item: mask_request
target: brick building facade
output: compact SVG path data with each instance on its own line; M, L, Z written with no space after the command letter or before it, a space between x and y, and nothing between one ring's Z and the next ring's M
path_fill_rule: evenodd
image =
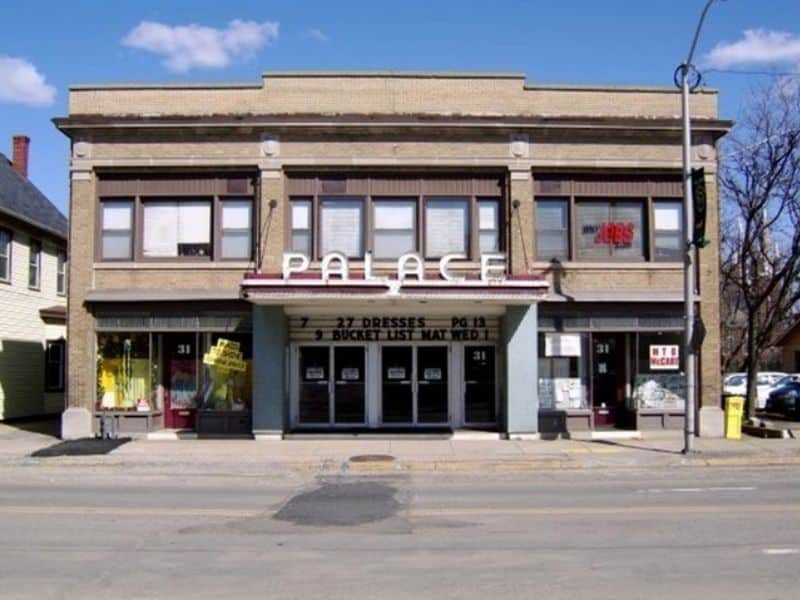
M65 438L88 434L104 415L126 430L191 430L201 433L246 433L273 439L294 431L480 429L514 437L594 429L680 428L683 420L680 101L671 88L531 86L518 74L346 73L268 73L257 85L79 86L71 88L69 114L55 123L72 141L71 178L68 408L63 419ZM719 351L718 253L714 244L698 252L698 304L706 329L699 365L700 434L721 434ZM704 168L709 200L708 237L717 240L716 143L731 125L717 117L717 92L702 89L693 95L694 161Z

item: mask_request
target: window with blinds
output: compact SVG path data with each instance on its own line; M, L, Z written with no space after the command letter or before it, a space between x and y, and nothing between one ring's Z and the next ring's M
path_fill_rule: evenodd
M143 230L142 253L144 257L209 257L211 253L211 200L166 200L146 201L143 205Z

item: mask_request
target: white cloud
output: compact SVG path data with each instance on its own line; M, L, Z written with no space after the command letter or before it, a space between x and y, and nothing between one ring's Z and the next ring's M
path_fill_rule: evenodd
M56 91L55 87L47 83L45 77L38 71L34 65L23 59L0 55L0 102L17 103L33 106L49 106L54 102Z
M245 58L278 39L279 23L267 21L263 22L247 21L237 19L232 21L223 29L192 24L172 26L150 21L143 21L129 32L121 42L128 47L145 50L162 56L164 65L172 71L185 72L193 68L221 68L227 66L236 59Z
M770 65L789 64L800 69L800 36L786 32L758 29L751 29L743 31L743 36L739 41L717 44L704 58L704 62L708 67L721 68L739 67L749 65Z
M317 28L313 28L308 30L308 37L316 41L321 42L327 42L330 38L321 30Z

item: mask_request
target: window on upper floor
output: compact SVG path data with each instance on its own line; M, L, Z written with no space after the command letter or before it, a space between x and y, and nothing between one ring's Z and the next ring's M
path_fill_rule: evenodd
M569 259L569 227L568 200L564 198L538 198L535 205L536 241L536 255L538 260L545 260L549 261L556 260L564 261Z
M349 258L358 258L363 256L364 250L363 238L364 234L364 202L362 198L339 197L321 197L320 202L320 254L324 255L333 252L339 252Z
M129 261L133 260L154 261L180 260L195 261L226 260L248 261L252 259L254 246L254 206L252 197L224 196L202 197L160 197L145 196L131 199L101 199L100 212L100 240L99 259L105 261Z
M415 199L393 198L375 198L373 202L373 251L376 259L396 259L404 254L417 251L417 203Z
M11 231L4 228L0 228L0 281L7 282L11 282L11 263L12 241L12 235Z
M683 250L682 201L683 184L681 176L674 174L595 173L534 173L534 227L536 259L541 261L626 262L680 262Z
M201 257L206 258L211 257L211 199L182 199L143 200L142 239L142 257L147 258Z
M133 200L125 199L123 200L104 200L101 206L101 230L100 255L103 260L131 260L133 249Z
M41 264L42 246L40 241L33 239L30 240L29 255L29 259L28 282L29 288L38 290L41 286Z
M66 254L60 251L57 255L57 295L65 295L67 287L67 261Z
M654 261L681 261L684 254L683 223L683 207L681 201L671 200L658 200L653 202L653 231Z
M481 253L499 252L501 244L501 230L500 201L497 199L478 199L478 224L479 248Z
M640 261L645 259L644 234L643 230L645 205L643 201L631 200L620 201L616 200L581 199L575 202L576 222L576 260L619 260Z
M398 174L376 175L332 175L318 176L299 174L290 177L287 184L291 209L287 221L286 250L302 253L317 261L330 252L338 251L350 258L360 259L369 251L376 260L395 260L404 254L418 253L426 259L435 260L447 254L460 254L467 260L478 261L482 253L503 251L505 247L503 201L503 178L490 175L468 176Z

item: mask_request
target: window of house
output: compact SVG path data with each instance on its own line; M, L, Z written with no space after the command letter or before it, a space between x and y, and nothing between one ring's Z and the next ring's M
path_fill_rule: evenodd
M568 200L563 198L541 198L536 200L535 209L536 237L536 254L538 260L569 260L569 229Z
M221 203L221 235L220 250L222 259L240 259L249 260L252 256L252 201L248 199L223 199Z
M101 233L101 257L106 260L130 260L132 256L133 206L133 200L108 200L102 202Z
M577 231L576 236L577 258L587 260L619 259L632 260L644 260L645 256L644 249L643 220L644 203L640 201L622 201L580 200L575 202Z
M362 258L364 253L364 201L360 198L345 197L327 198L322 197L320 201L320 254L324 255L333 252L339 252L349 258Z
M0 228L0 281L4 281L9 282L11 279L11 258L12 236L11 232L9 230Z
M57 293L60 295L66 295L66 272L67 264L66 255L60 251L57 256Z
M470 229L469 206L469 199L464 197L448 197L444 198L425 198L425 257L432 259L440 258L447 254L469 255L469 233Z
M681 261L684 254L683 225L683 217L682 202L674 201L658 200L653 203L653 233L654 261Z
M64 338L56 340L49 340L46 342L45 369L45 390L49 392L64 392L65 354L66 345Z
M29 269L29 279L28 283L30 288L39 289L41 284L41 257L42 247L41 242L32 239L30 242Z
M175 257L211 257L211 200L195 199L180 199L178 200L148 200L143 203L143 232L142 253L145 258Z
M394 259L407 253L417 251L417 200L389 199L375 199L373 203L373 248L374 256L378 259Z
M312 257L312 208L313 204L311 199L291 199L291 235L290 248L292 252L301 253L308 257Z
M482 199L478 201L478 222L479 249L481 253L487 252L498 252L500 248L500 203L498 199Z

